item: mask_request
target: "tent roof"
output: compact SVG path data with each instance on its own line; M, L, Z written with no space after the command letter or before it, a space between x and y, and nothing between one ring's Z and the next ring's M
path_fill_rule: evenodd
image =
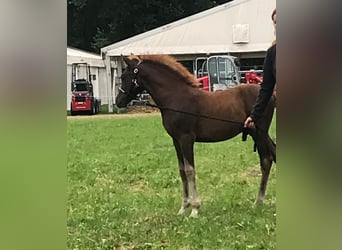
M89 63L90 66L99 67L104 67L104 63L101 56L98 54L87 52L79 49L68 47L67 48L67 64L71 64L77 62L85 62Z
M190 54L213 53L263 52L267 50L274 39L274 33L270 15L276 6L276 0L235 0L177 21L129 38L120 42L102 48L101 52L110 56L129 55L130 53L139 54Z

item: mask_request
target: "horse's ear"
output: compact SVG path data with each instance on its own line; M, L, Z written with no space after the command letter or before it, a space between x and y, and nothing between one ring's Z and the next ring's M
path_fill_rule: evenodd
M127 66L131 66L132 65L132 61L127 57L121 56L121 57L126 64Z

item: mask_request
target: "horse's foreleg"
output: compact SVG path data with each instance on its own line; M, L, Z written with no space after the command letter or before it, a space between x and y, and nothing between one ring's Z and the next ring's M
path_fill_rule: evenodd
M188 137L184 137L181 143L181 146L184 157L184 166L185 172L189 187L189 190L192 197L192 211L190 215L190 217L197 217L198 215L198 211L201 205L201 200L197 191L196 184L196 174L194 162L194 154L193 149L194 145L194 141L190 136Z
M189 193L189 189L188 182L185 170L184 169L184 164L182 169L179 170L182 181L183 187L183 200L182 205L178 213L180 215L184 214L185 210L191 205L190 200Z
M197 191L196 184L196 174L194 166L190 164L187 162L185 162L185 169L189 185L190 192L192 195L192 211L190 215L190 217L196 217L198 216L198 212L201 205L201 200Z
M189 189L188 184L186 173L184 167L184 162L183 155L179 144L174 138L173 142L176 150L178 161L179 167L179 171L181 178L183 186L183 200L182 205L178 213L180 215L184 214L185 211L190 205Z

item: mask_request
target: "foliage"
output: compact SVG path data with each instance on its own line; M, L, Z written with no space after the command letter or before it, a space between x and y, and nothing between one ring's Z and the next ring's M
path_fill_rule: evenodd
M167 1L157 0L130 0L132 1L120 0L113 1L107 0L68 0L68 45L82 49L98 52L102 47L152 29L180 19L229 1L231 0L212 1L214 0L197 0L191 1L171 0Z
M96 119L68 120L68 170L68 202L67 211L68 249L275 249L276 224L275 209L275 166L272 170L266 197L266 203L259 207L252 207L260 180L257 154L253 152L253 144L251 138L242 143L240 136L224 142L195 145L195 155L198 181L197 186L202 199L202 206L199 219L188 218L189 212L184 216L176 216L181 203L182 187L178 171L176 156L171 139L162 127L159 114L153 116L141 118ZM271 135L275 135L275 123L273 123Z

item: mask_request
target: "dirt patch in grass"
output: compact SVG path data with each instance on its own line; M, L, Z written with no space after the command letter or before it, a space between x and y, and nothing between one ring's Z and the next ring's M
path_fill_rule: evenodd
M67 116L67 119L104 119L102 118L109 119L122 118L137 117L141 117L153 115L160 115L160 113L159 109L151 107L145 106L131 106L127 108L127 112L126 113L116 114L105 114L87 115L83 115Z
M130 106L129 108L128 106L127 112L128 114L143 113L158 113L160 112L158 108L155 108L147 106Z

